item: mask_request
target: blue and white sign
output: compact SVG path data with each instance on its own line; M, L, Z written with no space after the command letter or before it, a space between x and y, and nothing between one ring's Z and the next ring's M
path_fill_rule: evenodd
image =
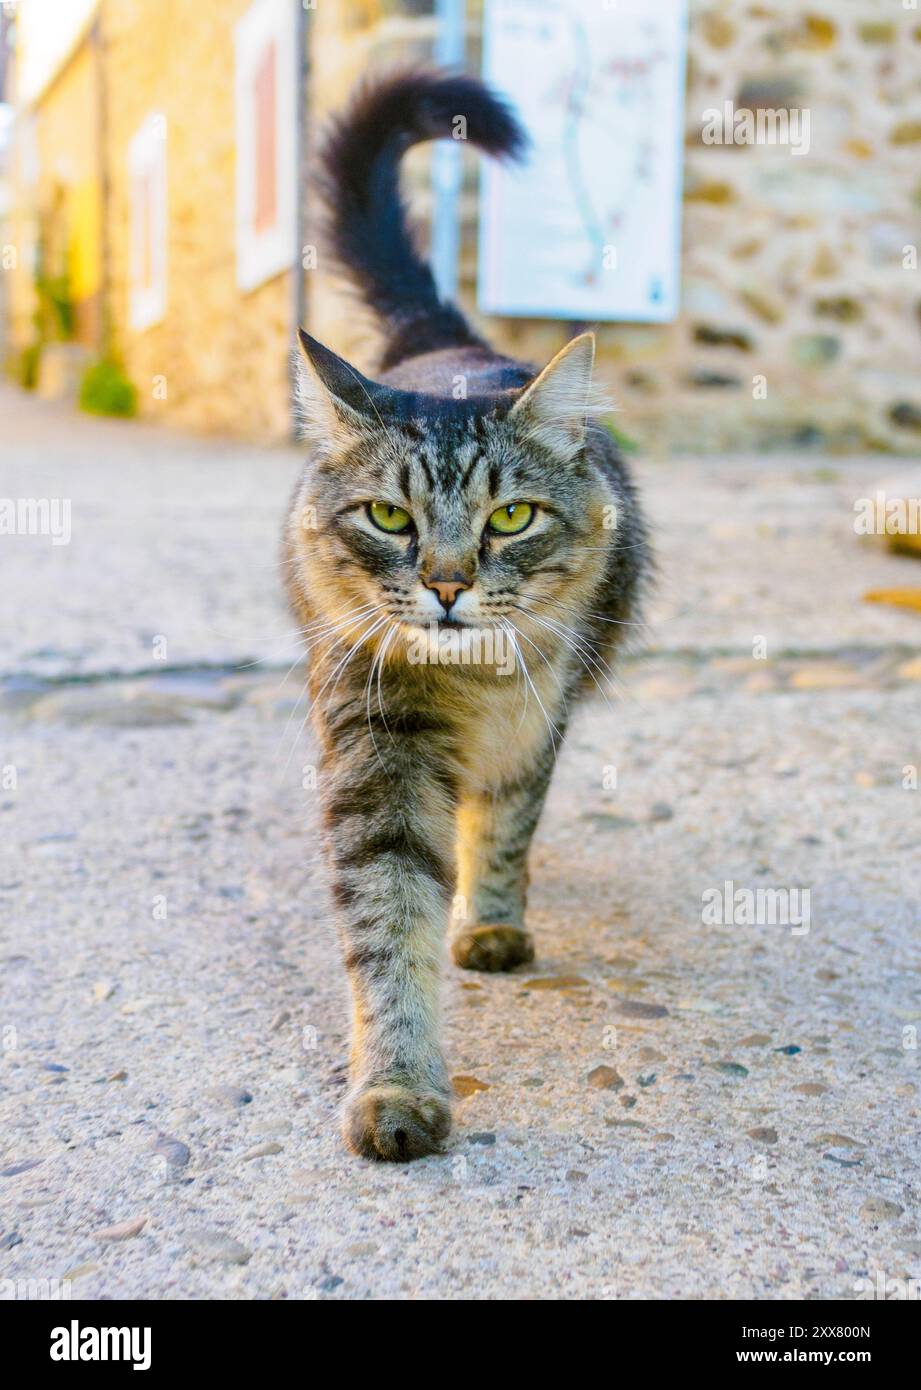
M510 101L533 140L527 164L503 167L485 159L482 170L479 257L479 306L484 313L594 321L664 322L675 318L679 304L682 167L687 18L684 0L488 0L484 12L484 78Z

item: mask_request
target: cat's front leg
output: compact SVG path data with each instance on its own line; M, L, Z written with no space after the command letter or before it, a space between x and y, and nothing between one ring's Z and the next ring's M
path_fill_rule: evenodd
M351 1083L344 1107L343 1130L348 1147L362 1156L403 1161L435 1151L450 1130L450 1084L440 1045L438 1019L440 964L454 878L454 802L451 781L438 757L436 736L426 739L419 727L378 730L375 743L369 736L363 704L352 712L341 710L325 731L331 738L325 763L326 807L334 891L353 1005Z
M528 880L527 861L531 840L541 812L556 757L549 741L516 781L484 791L468 791L461 800L458 822L458 896L464 912L452 931L451 949L454 962L463 968L491 972L505 971L534 960L534 941L524 925Z

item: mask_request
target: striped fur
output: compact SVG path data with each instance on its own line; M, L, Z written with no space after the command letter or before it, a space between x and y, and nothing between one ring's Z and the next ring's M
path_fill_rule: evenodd
M627 471L590 406L592 340L575 339L540 376L458 332L458 344L403 357L373 382L304 334L301 391L309 456L291 502L284 536L284 561L291 604L310 646L309 687L321 753L320 776L333 892L353 1003L351 1083L344 1114L344 1136L355 1153L404 1160L436 1149L450 1127L450 1089L438 1029L439 971L446 936L457 964L476 969L506 970L533 957L525 922L528 850L572 706L597 683L604 684L610 661L634 627L647 568L645 528ZM499 536L487 524L495 508L523 500L535 505L534 519L521 535ZM367 511L375 500L405 509L413 523L401 536L379 531ZM466 585L449 616L430 582L447 577ZM492 100L478 84L464 82L463 100ZM337 125L338 148L348 148L349 115ZM363 93L360 118L367 123L375 94ZM387 268L364 269L379 286ZM440 78L442 107L456 109Z

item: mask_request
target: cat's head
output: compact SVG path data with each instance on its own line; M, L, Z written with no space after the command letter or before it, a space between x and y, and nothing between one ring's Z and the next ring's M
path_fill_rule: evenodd
M437 624L452 627L530 626L527 616L540 613L546 623L560 622L602 564L604 509L611 499L596 470L586 466L584 454L591 404L594 338L588 333L570 342L530 384L486 397L455 400L404 391L373 382L306 334L301 334L300 397L305 433L313 448L293 512L288 542L293 584L311 611L370 625L380 618L411 631Z

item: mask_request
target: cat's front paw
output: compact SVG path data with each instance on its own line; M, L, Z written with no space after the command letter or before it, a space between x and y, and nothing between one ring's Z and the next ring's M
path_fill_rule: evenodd
M343 1124L345 1141L353 1152L363 1157L391 1161L404 1162L439 1151L440 1143L451 1129L450 1105L446 1097L434 1090L387 1084L357 1090L346 1101Z
M524 930L508 925L481 925L469 928L458 934L451 942L452 957L457 965L466 969L490 972L508 971L520 964L531 962L534 958L534 946L532 937Z

